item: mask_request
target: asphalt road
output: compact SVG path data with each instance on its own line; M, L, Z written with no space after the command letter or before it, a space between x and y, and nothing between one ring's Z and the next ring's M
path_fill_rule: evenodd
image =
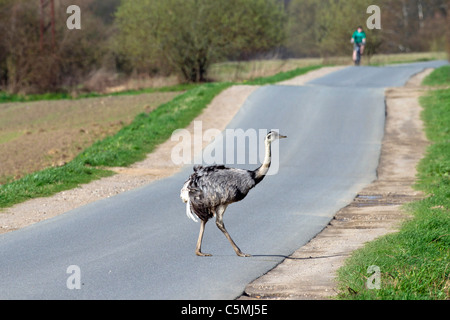
M278 172L265 178L243 201L229 206L224 219L227 229L242 251L254 255L249 258L237 257L229 243L212 221L207 224L202 249L213 257L196 257L194 251L200 225L186 218L185 207L179 197L179 189L192 170L192 165L169 178L152 183L142 188L91 204L29 227L0 236L0 299L231 299L240 295L246 284L265 273L323 229L338 210L350 202L359 190L375 179L385 119L384 87L403 85L409 77L427 67L436 67L447 63L442 61L383 67L349 67L314 81L303 87L285 86L264 86L252 94L229 125L229 129L239 128L244 130L275 129L288 136L276 146L279 155ZM238 167L257 168L256 164L243 164ZM67 284L76 286L80 279L80 289L69 289ZM67 268L74 265L78 267L75 272ZM236 155L243 149L235 149Z

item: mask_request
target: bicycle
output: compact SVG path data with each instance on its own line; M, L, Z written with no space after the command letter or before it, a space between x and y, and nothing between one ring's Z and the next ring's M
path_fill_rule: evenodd
M360 44L355 44L354 50L356 51L356 58L354 62L355 66L359 66L361 61L361 44L359 43Z

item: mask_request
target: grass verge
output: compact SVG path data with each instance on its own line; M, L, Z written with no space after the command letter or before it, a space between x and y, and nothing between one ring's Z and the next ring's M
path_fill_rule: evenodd
M450 65L447 65L437 69L433 72L433 76L425 78L423 84L425 85L432 86L449 85L450 83Z
M113 171L104 170L95 168L91 168L83 165L79 162L73 161L66 165L61 167L53 167L42 170L1 186L0 187L0 208L5 208L24 201L34 198L50 196L58 192L74 188L84 183L87 183L93 180L112 175Z
M232 83L209 83L192 89L168 102L160 106L149 114L143 113L139 114L130 125L124 127L115 135L95 143L80 154L74 161L81 161L84 165L95 166L127 166L137 161L144 159L147 153L151 152L156 146L169 138L174 130L188 126L191 121L211 102L213 98L223 90L232 85Z
M259 77L249 81L244 81L245 84L256 85L264 85L279 82L290 79L320 68L324 66L321 65L312 65L314 66L310 66L299 68L289 71L277 73L276 75L265 77Z
M338 277L340 292L339 299L415 299L450 299L450 127L450 89L432 90L419 100L424 109L422 115L426 128L427 137L432 143L425 156L418 165L418 175L415 187L426 192L428 196L425 199L408 204L404 208L414 217L403 224L399 232L382 237L369 243L364 247L354 252L343 267L338 270ZM448 66L435 70L429 77L424 80L424 84L435 85L449 85ZM372 265L379 266L381 273L381 282L380 289L367 289L366 282L370 275L367 268Z
M145 158L146 154L152 152L156 146L167 140L175 129L186 127L220 92L236 83L228 82L218 82L194 86L189 90L167 103L163 104L149 114L143 113L139 114L130 125L124 127L116 134L95 143L83 151L74 159L65 166L50 168L30 174L22 178L0 186L0 208L5 208L32 198L50 196L58 192L70 189L99 178L114 174L107 167L127 166ZM269 84L288 79L321 67L315 66L313 67L299 68L289 72L283 72L274 76L256 79L245 84Z

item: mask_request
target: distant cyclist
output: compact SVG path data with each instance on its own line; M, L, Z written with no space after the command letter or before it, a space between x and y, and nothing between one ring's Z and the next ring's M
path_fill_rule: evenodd
M357 30L355 31L354 32L352 36L351 41L354 45L353 54L353 60L355 64L355 65L359 65L361 57L364 51L364 49L366 42L366 35L361 26L358 26Z

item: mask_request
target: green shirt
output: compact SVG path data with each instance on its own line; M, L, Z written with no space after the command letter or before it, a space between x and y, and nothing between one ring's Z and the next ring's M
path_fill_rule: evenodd
M358 44L363 42L363 39L366 39L366 35L364 31L360 32L359 33L357 29L353 34L352 37L354 40L354 42Z

